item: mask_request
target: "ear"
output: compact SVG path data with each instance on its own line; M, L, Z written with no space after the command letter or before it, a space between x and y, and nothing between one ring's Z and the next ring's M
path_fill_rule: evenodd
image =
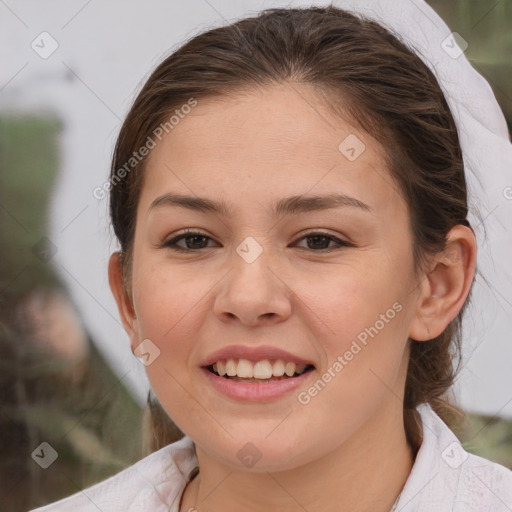
M117 304L120 317L123 325L130 338L132 350L139 344L139 332L137 319L131 299L124 287L122 263L119 251L114 253L110 256L108 268L109 285Z
M416 313L411 325L409 336L413 340L426 341L439 336L460 311L469 293L475 275L477 247L474 233L469 227L462 225L456 225L448 233L445 249L434 256L430 266L431 271L423 276L419 294Z

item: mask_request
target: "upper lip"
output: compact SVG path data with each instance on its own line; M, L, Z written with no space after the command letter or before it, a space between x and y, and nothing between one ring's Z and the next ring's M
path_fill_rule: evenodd
M312 365L314 364L309 360L299 357L277 347L267 345L259 346L232 345L223 348L216 351L207 357L200 365L206 367L211 365L221 360L234 359L247 359L252 361L271 360L282 360L286 362L293 362L297 364Z

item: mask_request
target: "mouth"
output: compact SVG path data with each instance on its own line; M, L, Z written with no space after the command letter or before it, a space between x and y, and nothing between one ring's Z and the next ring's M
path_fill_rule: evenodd
M298 364L292 361L288 361L281 359L266 359L254 361L242 358L238 359L232 358L227 359L220 359L214 363L205 367L209 372L218 377L236 382L253 383L268 383L294 379L314 370L314 365L310 364Z
M238 345L229 345L209 355L200 365L201 373L212 390L229 399L235 400L239 403L272 403L276 400L283 400L294 395L293 391L305 385L314 375L316 368L312 361L304 358L273 345L260 345L256 346Z

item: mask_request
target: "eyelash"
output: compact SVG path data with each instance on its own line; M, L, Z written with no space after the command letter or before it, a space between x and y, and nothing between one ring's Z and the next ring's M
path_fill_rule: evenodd
M188 230L187 231L161 244L161 246L178 252L196 252L209 248L207 247L199 249L189 249L177 246L177 242L191 236L199 236L206 239L213 240L209 237L200 232ZM355 245L349 242L345 241L326 233L320 232L311 232L298 239L299 241L305 239L320 236L335 241L339 246L333 249L339 249L343 247L355 247ZM315 252L330 251L334 248L323 248L318 250L312 249L308 249Z

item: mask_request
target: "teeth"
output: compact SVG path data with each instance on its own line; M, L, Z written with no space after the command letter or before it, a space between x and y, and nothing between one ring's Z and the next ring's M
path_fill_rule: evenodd
M225 368L226 370L226 374L229 376L236 376L237 374L237 367L234 360L232 359L228 359L230 360L227 360Z
M276 360L272 362L268 360L263 360L255 362L245 359L229 359L217 361L213 365L213 370L221 376L236 377L250 379L260 379L266 381L275 377L282 377L286 374L287 377L292 377L295 375L301 375L305 370L307 365L303 364L297 364L293 362L286 362L282 360Z
M253 378L253 364L248 360L244 359L240 359L238 364L237 371L237 376L243 378Z
M285 372L285 363L281 360L276 360L273 365L272 368L272 372L274 376L283 376Z
M285 368L285 372L287 376L291 377L294 375L296 367L296 364L292 362L290 362L286 364Z
M295 373L299 374L299 375L303 373L305 370L307 366L308 365L301 364L300 365L296 365Z
M273 373L272 366L268 360L262 360L264 361L259 361L254 365L253 374L254 377L260 379L267 379L271 378Z

